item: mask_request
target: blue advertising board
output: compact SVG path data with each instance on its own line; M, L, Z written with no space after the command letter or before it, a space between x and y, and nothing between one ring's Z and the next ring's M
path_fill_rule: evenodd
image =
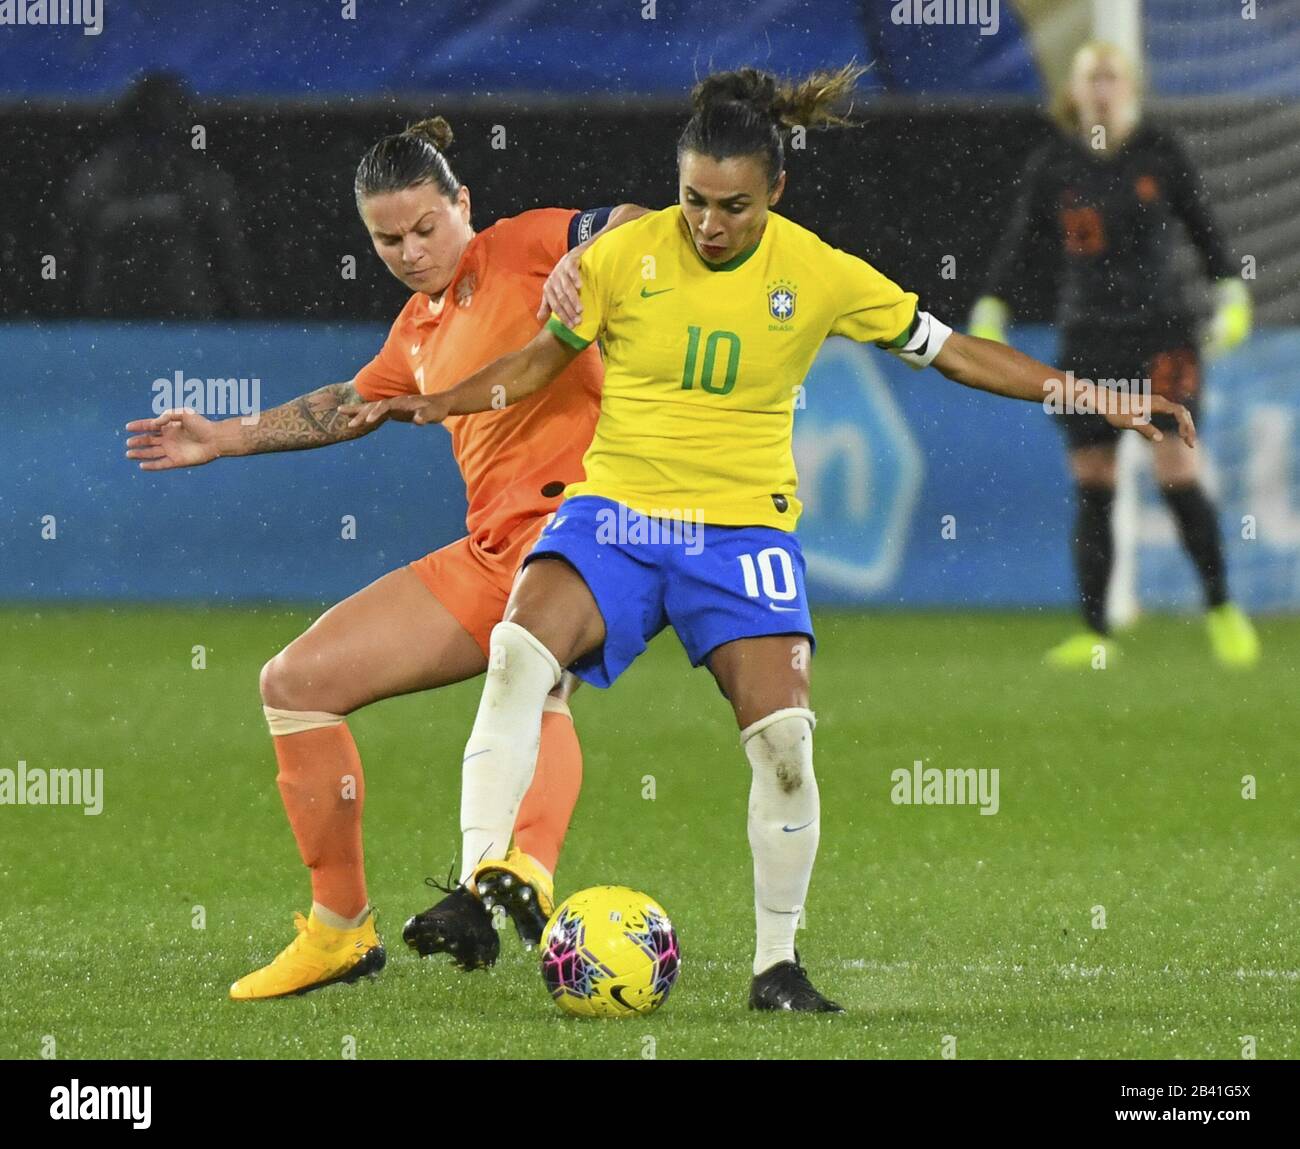
M123 457L124 424L182 396L186 381L233 380L226 401L255 400L264 409L351 374L381 345L385 330L374 325L81 323L5 324L0 331L9 373L0 500L0 599L128 599L148 601L334 600L463 533L464 490L443 429L391 425L364 439L319 450L216 461L200 469L144 473ZM815 603L921 607L1067 606L1074 600L1069 551L1073 506L1060 436L1040 407L961 389L933 371L915 372L888 355L838 339L827 343L800 393L795 446L806 510L800 529ZM1292 365L1300 358L1300 332L1274 330L1212 368L1202 430L1207 474L1220 499L1235 595L1252 609L1293 610L1300 606L1300 502L1295 461L1300 393ZM1138 594L1147 607L1194 606L1197 588L1149 474L1139 474ZM1016 334L1021 349L1051 362L1055 340L1047 329L1025 329Z

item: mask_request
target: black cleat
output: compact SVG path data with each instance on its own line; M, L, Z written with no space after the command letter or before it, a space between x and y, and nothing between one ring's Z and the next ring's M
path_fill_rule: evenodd
M472 879L481 902L492 912L503 911L512 921L523 944L530 949L539 946L544 931L554 910L553 883L549 875L531 858L512 847L506 859L482 863L474 872Z
M439 953L448 953L460 968L467 971L493 966L499 954L500 940L489 911L464 885L449 889L430 879L426 879L427 884L446 892L446 896L431 908L408 919L403 929L403 940L423 957Z
M843 1007L825 997L812 986L804 969L797 961L780 962L752 978L749 1006L751 1010L844 1013Z

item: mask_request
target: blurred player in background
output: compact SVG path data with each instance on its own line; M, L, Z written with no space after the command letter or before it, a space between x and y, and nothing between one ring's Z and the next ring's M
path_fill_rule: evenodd
M262 669L261 692L279 767L278 784L303 860L311 869L313 905L309 917L296 916L297 937L272 963L235 982L230 992L235 999L279 998L382 969L385 958L366 891L361 833L364 787L361 760L345 719L353 711L381 699L459 682L484 672L491 628L501 619L513 577L567 484L578 481L598 412L603 368L595 349L572 360L557 386L531 402L448 421L452 449L466 484L468 536L379 579L331 609ZM480 233L472 228L469 190L456 178L444 154L453 134L440 116L378 141L362 159L355 178L356 203L378 256L412 293L378 355L349 382L330 385L262 414L253 426L234 418L217 423L184 409L128 424L127 454L148 471L199 465L220 457L314 448L357 438L375 426L351 427L339 409L346 404L442 389L532 337L538 329L538 306L562 305L563 276L547 279L568 251L582 251L593 236L644 212L631 204L585 212L544 208L500 221ZM556 683L545 702L537 774L515 824L517 849L496 870L519 874L549 913L553 872L581 783L581 753L567 703L572 680ZM500 942L482 902L456 887L437 906L408 920L403 937L422 954L448 951L464 969L491 965Z
M196 115L188 87L180 77L166 72L149 72L133 82L116 106L108 139L72 174L66 194L66 216L73 245L72 280L78 311L85 316L177 317L208 318L233 315L247 318L258 314L256 264L240 223L241 213L234 181L206 156L187 144ZM176 146L183 136L187 146Z
M819 839L819 795L813 768L809 672L813 635L796 526L801 509L792 452L793 414L799 388L825 338L836 334L886 348L917 369L932 364L951 379L982 390L1042 402L1064 376L1007 346L956 334L919 307L919 300L864 262L772 211L786 187L784 130L845 123L833 108L852 88L861 70L850 67L793 83L750 68L708 77L693 90L694 113L678 142L679 203L604 236L581 257L580 315L556 314L531 342L448 391L360 407L354 421L379 421L396 411L424 423L489 408L501 393L517 403L549 387L600 338L606 355L605 396L582 482L575 484L528 558L493 638L483 697L465 753L462 816L466 884L517 913L517 902L493 875L491 860L506 856L519 802L529 786L544 703L567 667L595 685L609 686L668 624L673 626L694 665L707 665L732 707L751 770L748 829L753 858L757 936L748 1004L754 1009L833 1013L841 1008L813 987L795 949L795 933L806 898ZM1157 397L1154 409L1178 415L1189 439L1195 436L1185 409ZM700 527L699 546L684 545L683 518ZM1108 414L1116 427L1137 426L1142 414Z
M1054 241L1060 285L1057 322L1064 334L1060 359L1091 380L1149 380L1153 390L1197 412L1202 382L1195 324L1173 277L1174 219L1182 221L1217 289L1217 307L1208 331L1208 354L1222 355L1248 338L1253 312L1245 282L1235 273L1197 175L1175 138L1142 121L1134 64L1118 47L1097 41L1079 49L1056 112L1063 133L1030 157L1010 228L991 269L986 294L975 304L968 327L975 336L1005 342L1009 299L1035 241L1047 236ZM1105 600L1113 563L1112 513L1115 499L1117 430L1098 415L1057 416L1067 443L1078 502L1073 551L1085 629L1047 652L1048 663L1063 667L1090 667L1097 647L1111 647ZM1256 663L1260 644L1249 618L1229 600L1226 565L1216 509L1202 484L1197 454L1172 434L1154 446L1156 478L1202 584L1211 649L1221 663L1241 668Z

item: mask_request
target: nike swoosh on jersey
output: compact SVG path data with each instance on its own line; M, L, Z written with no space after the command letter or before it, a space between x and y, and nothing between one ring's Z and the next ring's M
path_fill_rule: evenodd
M768 605L770 610L781 612L797 612L801 609L798 607L785 607L770 603Z
M649 291L643 286L640 293L642 298L650 298L655 296L673 291L673 288L656 290L657 291Z
M791 827L787 825L783 825L782 830L787 833L794 833L811 826L817 819L813 819L797 827Z

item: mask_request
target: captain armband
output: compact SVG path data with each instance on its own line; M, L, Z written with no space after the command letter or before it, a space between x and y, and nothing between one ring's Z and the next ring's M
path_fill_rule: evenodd
M952 329L925 311L918 310L910 329L891 344L882 345L887 350L915 369L921 369L929 366L937 356L951 334Z

